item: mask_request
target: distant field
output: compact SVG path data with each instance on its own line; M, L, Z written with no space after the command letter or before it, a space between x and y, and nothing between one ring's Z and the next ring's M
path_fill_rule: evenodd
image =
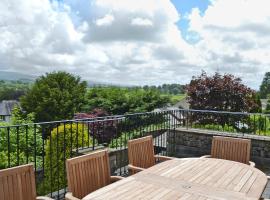
M169 96L170 99L172 104L174 105L175 104L186 97L186 94L170 95L172 94L167 95L169 94L164 94L161 96Z

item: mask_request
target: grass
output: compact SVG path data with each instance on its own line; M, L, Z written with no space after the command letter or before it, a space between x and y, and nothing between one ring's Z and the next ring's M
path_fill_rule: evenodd
M177 95L169 95L171 102L173 105L177 103L186 97L186 94L179 94Z

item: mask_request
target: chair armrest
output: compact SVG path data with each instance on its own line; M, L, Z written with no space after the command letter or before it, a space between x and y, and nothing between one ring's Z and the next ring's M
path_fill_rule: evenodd
M35 198L37 199L35 200L54 200L52 198L44 196L39 196Z
M80 199L73 196L71 192L69 192L65 194L65 200L80 200Z
M267 178L270 182L270 176L267 176Z
M132 171L131 172L131 174L135 174L136 173L144 170L144 168L137 167L130 164L128 166L128 170Z
M205 156L201 156L200 158L211 158L211 155L203 155Z
M251 161L249 161L249 165L252 167L255 167L255 163Z
M110 176L110 179L111 183L124 179L124 177L118 176Z
M153 156L155 157L156 161L163 161L172 160L173 158L172 157L157 155Z

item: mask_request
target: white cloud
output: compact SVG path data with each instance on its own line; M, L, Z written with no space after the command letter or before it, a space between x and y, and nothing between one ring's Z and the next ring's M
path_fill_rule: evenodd
M99 26L107 26L112 25L112 24L114 20L114 16L109 14L106 14L104 17L96 20L96 25Z
M189 30L196 33L200 40L194 47L202 53L207 64L209 72L218 69L222 72L232 73L243 78L244 81L253 87L257 87L261 83L263 74L268 70L269 72L270 58L269 54L270 40L270 14L269 10L270 4L269 0L262 0L258 1L254 0L214 0L203 15L198 8L193 9L189 17L190 21L190 25Z
M132 19L131 23L132 25L143 26L153 26L153 25L152 21L148 19L139 18L136 18Z
M176 24L180 19L180 15L169 0L82 0L78 1L70 0L57 1L41 0L1 0L0 5L0 70L8 70L38 74L54 70L64 70L81 75L85 79L111 83L128 84L158 84L166 82L174 82L187 83L193 75L199 74L202 69L213 73L218 67L221 72L229 72L241 76L251 87L257 87L261 80L263 73L267 70L270 63L269 49L270 43L270 25L269 0L213 0L204 13L195 7L188 17L190 21L189 31L187 37L192 43L184 40L180 29Z

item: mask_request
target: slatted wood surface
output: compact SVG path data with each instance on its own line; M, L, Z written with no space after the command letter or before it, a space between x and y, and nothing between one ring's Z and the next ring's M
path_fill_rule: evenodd
M110 178L110 172L108 152L105 150L98 152L78 157L70 159L68 159L66 163L67 169L68 187L70 191L74 197L81 198L93 191L94 191L111 183Z
M146 199L156 199L173 200L175 199L188 200L258 200L260 197L267 183L267 178L265 174L259 170L248 165L242 163L226 160L210 158L190 158L188 159L175 159L163 162L134 175L98 190L86 196L83 200L100 200L115 199L119 200L123 199L127 200Z
M250 157L251 141L247 139L235 138L216 136L214 136L212 141L211 156L211 157L216 158L224 159L241 162L247 164L249 163L250 159Z
M35 177L34 172L33 165L29 164L30 165L25 165L8 169L1 170L0 173L0 200L32 200L36 199L36 192Z
M129 164L131 164L134 166L144 168L148 168L154 165L155 165L154 149L153 144L153 140L152 136L148 136L142 138L131 140L128 141L128 150Z

